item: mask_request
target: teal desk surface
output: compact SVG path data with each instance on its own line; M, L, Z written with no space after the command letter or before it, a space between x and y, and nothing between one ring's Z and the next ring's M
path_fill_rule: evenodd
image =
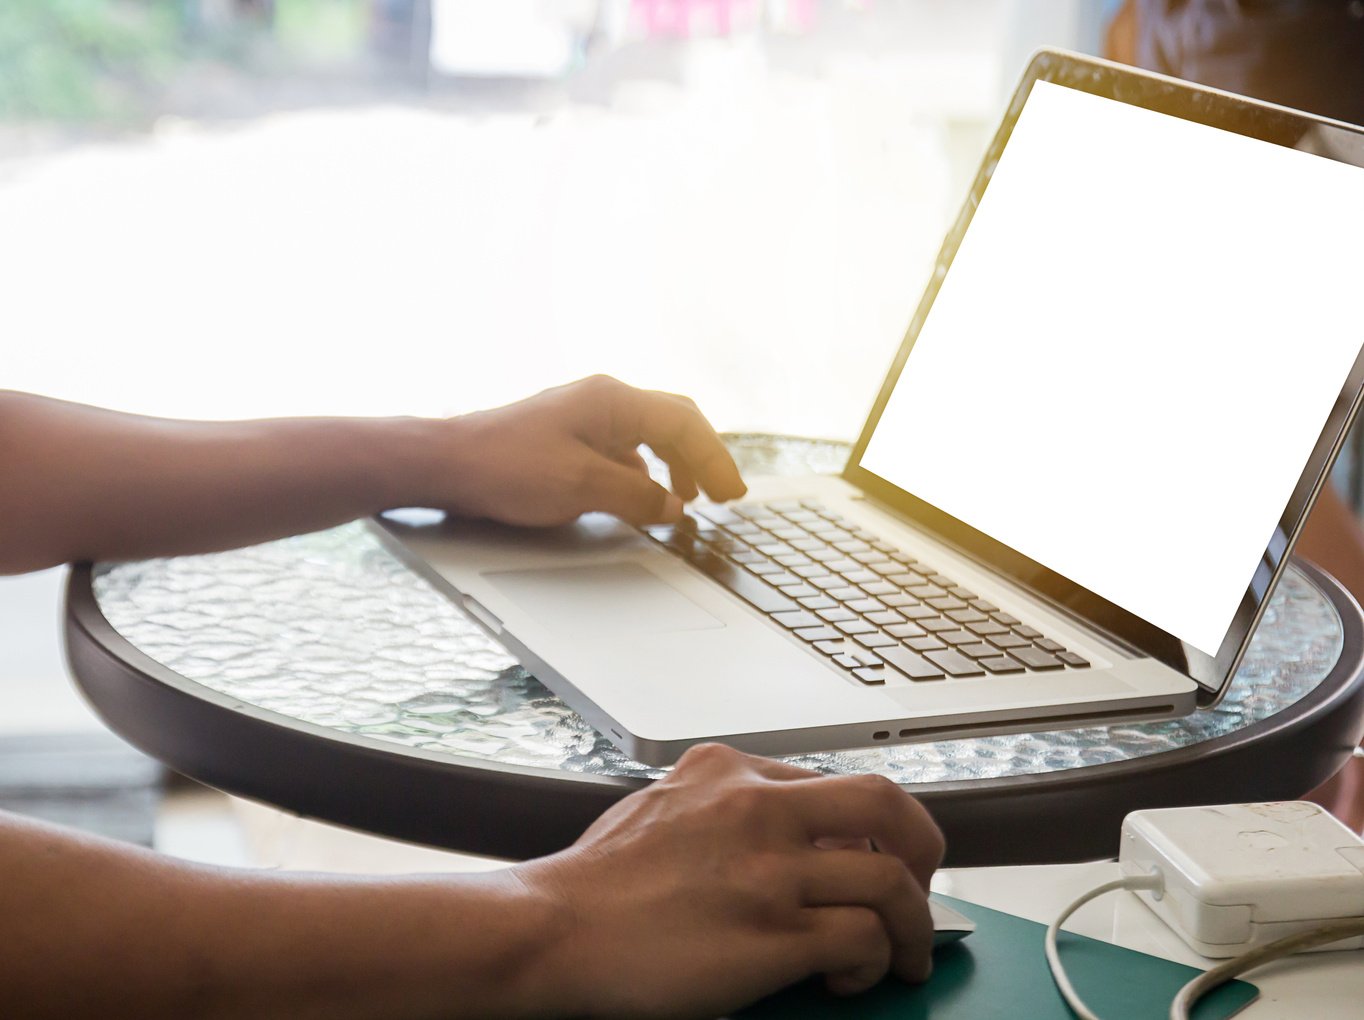
M946 903L977 922L977 931L965 941L940 948L935 954L935 973L928 983L914 987L890 978L862 996L842 999L828 994L817 980L785 991L735 1015L734 1020L853 1020L1037 1020L1070 1020L1073 1016L1053 984L1043 953L1044 925L982 906L944 897ZM1081 997L1103 1020L1163 1020L1177 991L1200 972L1196 969L1080 935L1064 934L1060 944L1069 975ZM1194 1011L1194 1020L1219 1020L1236 1015L1259 994L1253 985L1235 981L1212 992Z

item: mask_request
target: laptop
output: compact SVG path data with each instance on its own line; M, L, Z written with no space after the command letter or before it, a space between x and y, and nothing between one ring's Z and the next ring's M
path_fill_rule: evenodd
M637 761L663 766L702 740L769 755L1174 717L1214 705L1224 695L1358 407L1364 371L1359 251L1364 243L1364 130L1086 57L1046 49L1034 55L998 129L842 475L752 479L744 503L690 506L685 524L637 530L599 513L549 531L390 514L378 525L384 538L596 728Z

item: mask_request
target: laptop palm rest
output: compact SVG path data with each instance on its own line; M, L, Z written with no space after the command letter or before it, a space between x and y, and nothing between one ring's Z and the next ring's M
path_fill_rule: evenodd
M646 633L666 633L724 628L725 624L651 571L634 561L563 567L490 572L481 575L511 602L542 626L580 637L610 637Z

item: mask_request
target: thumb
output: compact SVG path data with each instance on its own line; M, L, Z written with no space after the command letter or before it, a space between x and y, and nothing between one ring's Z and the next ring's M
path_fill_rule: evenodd
M681 518L683 505L680 499L639 471L598 455L591 473L587 498L591 508L611 513L632 524L639 525L664 522L673 523Z

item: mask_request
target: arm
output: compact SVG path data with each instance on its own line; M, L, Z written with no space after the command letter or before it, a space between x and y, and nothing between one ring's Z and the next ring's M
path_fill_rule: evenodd
M675 519L700 486L716 499L732 499L745 491L732 461L694 404L682 397L634 389L598 376L501 409L450 419L293 419L219 423L175 421L128 415L12 392L0 392L0 536L17 536L0 542L0 573L16 573L76 560L121 559L210 551L319 529L396 506L425 505L522 524L560 524L588 510L608 510L636 523ZM650 481L636 447L649 444L672 468L674 497Z
M920 806L885 779L823 779L800 769L710 745L690 752L669 776L609 810L574 847L551 857L481 876L350 879L218 870L178 863L138 849L0 817L0 1014L42 1017L113 1013L148 1017L615 1017L714 1016L811 974L825 974L835 992L862 991L891 970L910 981L927 978L932 931L924 891L942 853L941 837ZM884 852L850 849L873 839ZM819 849L833 839L844 849Z

